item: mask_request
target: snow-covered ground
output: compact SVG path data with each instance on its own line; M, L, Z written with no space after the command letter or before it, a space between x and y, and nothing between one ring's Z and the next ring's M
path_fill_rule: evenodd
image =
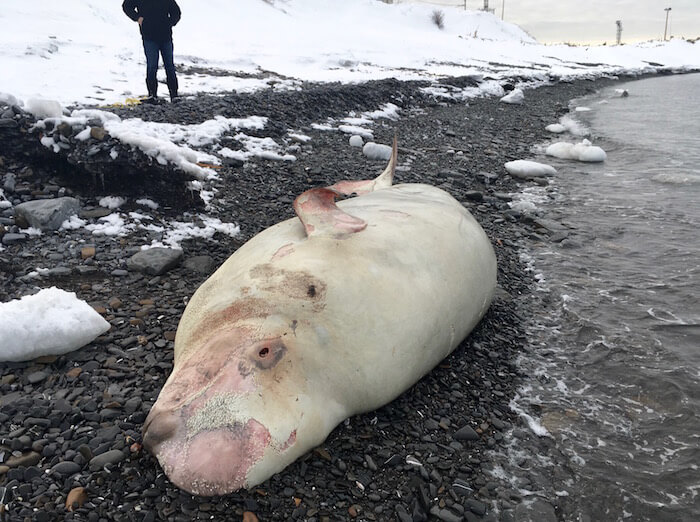
M388 77L403 79L471 74L499 78L516 75L542 80L549 74L567 77L650 71L660 67L679 69L700 67L700 47L680 40L621 46L576 47L538 44L521 29L484 12L445 7L442 31L430 20L434 6L415 4L386 4L377 0L345 0L336 3L325 0L178 0L184 16L174 30L176 63L199 69L179 74L182 92L187 93L259 89L274 81L278 88L294 88L300 80L353 82ZM120 1L89 0L35 1L4 0L0 14L0 92L11 93L23 101L36 96L58 100L61 104L122 102L127 98L144 93L144 57L137 25L123 14ZM252 77L201 74L201 67L256 75Z

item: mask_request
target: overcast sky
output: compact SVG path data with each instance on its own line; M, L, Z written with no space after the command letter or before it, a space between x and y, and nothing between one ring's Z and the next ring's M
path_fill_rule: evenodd
M505 20L518 24L542 43L563 42L590 43L615 42L616 30L616 20L621 20L623 28L622 41L630 43L652 39L662 39L666 14L663 8L672 7L669 18L669 30L671 35L692 38L700 37L700 0L493 0L489 0L489 7L495 9L495 14L500 17L504 1L505 1ZM464 5L462 0L423 0L427 3ZM467 0L467 9L483 8L483 0Z
M651 39L662 39L666 14L663 8L672 7L669 16L669 33L675 36L693 38L700 36L700 0L505 0L505 19L521 26L542 42L584 42L599 43L605 41L614 44L616 31L615 20L621 20L623 28L622 41L632 42ZM499 16L503 0L489 0L490 7L496 7ZM484 3L474 0L476 6Z

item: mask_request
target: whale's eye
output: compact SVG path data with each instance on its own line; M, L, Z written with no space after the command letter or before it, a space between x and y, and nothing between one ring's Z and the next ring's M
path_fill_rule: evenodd
M285 344L278 338L276 339L268 339L262 340L252 345L248 353L250 362L260 369L269 369L275 366L284 356L287 350Z

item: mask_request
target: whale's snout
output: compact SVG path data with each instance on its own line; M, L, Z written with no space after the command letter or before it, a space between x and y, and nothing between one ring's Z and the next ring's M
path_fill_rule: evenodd
M245 424L237 423L188 435L185 422L176 414L169 412L158 412L148 418L144 428L144 446L156 457L170 479L176 486L193 494L208 496L223 495L247 487L247 476L249 471L263 456L270 443L270 433L263 425L254 419L249 419Z
M147 418L144 425L143 436L143 444L146 449L155 455L157 449L160 444L176 436L179 428L182 426L178 416L169 412L164 412L156 413L154 410Z

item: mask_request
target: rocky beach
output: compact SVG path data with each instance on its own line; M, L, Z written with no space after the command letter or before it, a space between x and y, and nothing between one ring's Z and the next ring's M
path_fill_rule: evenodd
M518 180L505 173L504 162L533 158L532 147L552 138L544 129L568 111L568 102L614 80L558 82L526 91L524 104L505 104L492 97L463 100L434 94L467 88L476 81L467 77L446 79L440 84L386 80L357 84L305 84L298 90L265 89L254 93L186 96L179 103L106 109L122 117L163 123L196 124L218 116L227 118L266 117L268 124L248 135L272 139L296 161L231 158L215 169L217 177L193 188L191 176L113 138L92 121L89 139L76 139L83 127L34 128L34 118L19 108L0 104L0 185L9 204L0 209L0 303L53 286L76 293L112 324L109 331L78 351L21 363L0 363L0 505L0 521L86 520L90 521L217 520L396 521L558 520L567 510L561 498L526 497L486 470L492 452L514 444L545 448L550 441L537 437L509 407L520 380L515 361L525 345L524 323L531 313L532 276L519 258L520 249L533 242L566 241L565 226L518 212L508 204L512 194L546 179ZM379 410L350 418L335 429L324 444L253 490L216 498L194 497L172 486L156 462L141 446L141 427L172 367L174 334L188 299L202 282L243 243L270 225L294 216L292 202L302 191L341 180L372 178L384 168L384 160L370 159L348 143L351 134L323 125L379 108L389 103L398 107L398 117L376 119L372 125L373 141L389 145L396 135L400 147L396 183L428 183L447 190L471 211L491 239L498 259L498 293L486 317L454 353L402 396ZM83 221L95 225L114 212L135 213L154 227L133 227L121 235L97 234L85 227L25 232L34 218L15 208L30 201L54 202L69 197ZM223 226L215 236L181 239L181 249L161 248L148 257L140 248L160 239L168 222L180 222L204 229L208 220L240 226L240 233ZM536 490L551 477L524 466L521 478ZM106 195L125 198L117 211L99 203ZM214 194L205 202L197 188Z

